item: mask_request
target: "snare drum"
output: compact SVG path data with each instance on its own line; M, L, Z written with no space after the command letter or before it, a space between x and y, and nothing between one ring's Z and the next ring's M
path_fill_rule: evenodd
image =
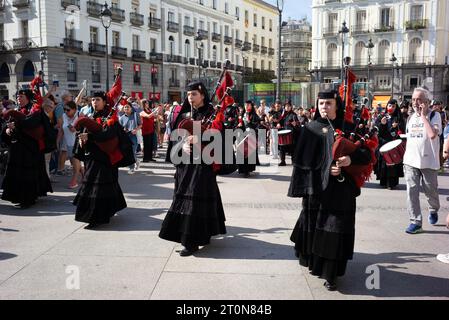
M292 130L282 130L278 132L278 142L279 146L284 146L291 145L293 142L293 135Z
M398 139L388 143L381 147L379 151L382 155L387 165L387 166L391 166L402 163L405 152L405 147L403 142L402 139Z

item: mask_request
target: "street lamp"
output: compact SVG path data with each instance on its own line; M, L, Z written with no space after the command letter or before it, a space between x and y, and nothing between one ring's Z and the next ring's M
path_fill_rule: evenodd
M108 46L108 29L110 28L112 20L112 13L108 7L108 3L107 5L106 1L100 14L102 24L105 29L106 39L106 91L109 91L109 65Z
M47 58L47 52L48 51L44 50L40 52L41 71L39 73L40 76L43 84L45 84L44 77L44 60L48 59ZM45 86L42 87L43 95L45 95Z
M390 57L390 62L392 62L392 75L391 92L391 98L395 97L394 96L394 86L395 70L395 64L397 60L393 52L391 59Z
M343 82L344 74L344 63L343 61L345 57L345 52L344 48L345 44L345 35L349 33L350 30L349 29L346 25L346 24L345 20L342 24L342 27L340 31L339 32L342 36L342 62L341 75L341 79Z
M371 107L370 90L370 77L371 59L372 51L374 47L374 44L372 43L372 39L369 39L369 41L367 45L364 46L368 49L368 68L367 83L368 81L367 88L368 105L369 109Z
M279 14L279 29L278 42L279 40L278 47L278 74L277 89L277 93L276 100L280 100L281 86L281 61L282 33L281 35L282 29L282 14L284 6L284 0L277 0L277 7Z
M198 52L198 58L199 76L199 81L201 78L201 67L203 63L202 58L204 46L202 41L203 39L201 35L199 29L197 33L197 34L194 40L195 40L196 45Z
M280 89L279 93L280 91L278 99L281 99L282 91L282 80L287 74L285 66L286 66L286 61L283 55L281 57L281 71L279 79ZM287 100L287 99L288 98L284 99ZM285 90L284 93L285 95Z
M158 71L155 65L155 61L157 57L155 50L152 50L150 53L150 60L152 63L151 76L151 80L153 91L152 98L153 106L156 99L155 93L156 81L156 75L158 72Z

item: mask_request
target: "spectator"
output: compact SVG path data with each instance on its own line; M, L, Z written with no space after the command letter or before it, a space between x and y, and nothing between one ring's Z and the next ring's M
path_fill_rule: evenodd
M136 162L135 164L130 166L129 169L128 174L134 174L135 170L139 170L140 163L137 158L137 143L138 145L137 136L137 132L141 127L141 118L139 114L135 111L132 105L129 103L123 107L124 114L120 117L119 121L121 125L127 133L129 137L132 142L133 147L133 151Z
M155 116L151 109L150 104L148 100L144 99L142 102L143 110L140 114L142 121L142 127L143 145L144 143L143 152L143 162L155 161L153 158L153 144L154 126Z

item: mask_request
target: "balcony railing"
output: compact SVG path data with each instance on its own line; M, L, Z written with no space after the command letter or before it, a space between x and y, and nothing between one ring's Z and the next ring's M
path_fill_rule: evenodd
M337 35L339 31L337 27L326 27L328 28L323 28L323 36L333 36Z
M299 47L310 48L312 47L312 43L311 42L303 41L290 41L288 42L284 42L283 41L282 46L288 48L292 47L297 48Z
M261 54L267 54L268 52L268 47L264 46L261 46Z
M275 54L275 49L273 48L269 48L269 52L268 52L270 56L276 55Z
M167 24L167 29L169 32L173 32L175 33L179 32L179 23L175 23L175 22L168 21Z
M244 42L242 50L244 51L248 51L252 49L252 43L248 42Z
M166 55L166 62L175 63L182 63L182 57L177 55Z
M200 38L199 40L204 40L209 38L209 32L207 30L199 29L198 30L198 34Z
M111 49L111 56L118 58L123 58L123 59L127 57L127 48L118 47L116 46L112 46Z
M364 24L361 24L357 25L353 25L351 28L352 35L353 34L362 34L369 33L369 29L368 25Z
M170 78L169 81L169 87L174 88L179 88L180 86L180 80L176 79L174 79Z
M221 40L221 34L216 33L212 33L212 41L216 42L220 42Z
M150 53L150 62L153 63L162 63L163 61L163 54L161 53L157 53L153 51L153 52Z
M194 58L189 58L189 64L195 66L196 64L196 59Z
M27 37L25 38L19 38L13 39L13 47L15 50L26 49L31 48L33 45L33 43L31 39Z
M30 6L30 0L13 0L12 5L13 3L13 6L19 9L20 8L25 8Z
M204 60L202 64L202 67L205 68L209 68L210 64L208 60Z
M106 46L101 44L93 43L89 43L89 50L90 54L100 56L104 56L106 53Z
M257 44L253 44L253 52L257 53L260 52L260 45Z
M216 68L217 66L217 62L215 61L210 61L210 67L212 68Z
M149 20L148 25L150 29L155 30L160 30L162 26L161 19L149 17Z
M67 50L81 52L83 51L83 42L74 39L66 38L64 40L64 49Z
M125 21L125 10L115 7L111 7L111 11L112 15L111 17L112 21L119 22L121 22Z
M194 27L192 27L188 25L184 25L184 32L183 30L184 35L190 36L194 36L195 35L195 31Z
M132 56L133 60L140 61L144 61L146 58L146 52L142 50L133 49L131 53L132 53Z
M130 15L130 21L133 26L135 26L140 27L144 25L144 16L142 14L134 13L136 12L131 12Z
M65 9L69 6L74 6L78 7L79 10L80 6L80 0L61 0L61 6Z
M233 38L229 36L224 36L224 44L231 45L232 45Z
M412 56L404 57L402 63L405 64L425 64L428 62L429 58L430 57L424 56L418 56L410 55Z
M235 46L239 48L241 48L243 44L243 41L239 39L235 39Z
M405 22L405 26L406 30L415 30L424 29L428 28L428 19L419 19L417 20L410 20Z
M218 69L222 69L222 63L221 62L217 62L217 67Z
M87 11L90 16L96 17L100 17L100 16L102 9L102 5L98 3L89 1L88 3L87 1Z
M374 32L378 33L379 32L391 32L395 30L395 28L393 24L388 24L390 25L385 24L381 24L379 25L375 25L374 28Z

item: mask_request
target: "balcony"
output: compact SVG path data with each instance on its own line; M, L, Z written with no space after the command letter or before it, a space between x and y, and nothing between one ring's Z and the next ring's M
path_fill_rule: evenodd
M326 37L339 35L338 34L339 31L337 27L326 27L328 28L323 28L323 36Z
M235 69L235 71L239 72L243 72L244 71L244 67L240 65L237 65Z
M151 30L160 30L162 27L161 19L149 17L148 21L149 19L148 25Z
M81 52L83 51L83 42L74 39L66 38L64 40L64 50L68 51Z
M198 29L198 34L200 38L199 40L205 40L209 38L209 32L206 30Z
M131 53L132 53L132 59L136 61L145 61L146 59L146 53L145 51L133 49Z
M184 29L183 31L184 35L189 36L194 36L195 34L195 29L193 27L186 25L184 25Z
M222 69L222 63L221 62L217 62L217 67L218 69Z
M402 61L404 65L419 65L426 64L430 59L430 57L424 56L420 56L410 55L412 56L405 57L401 60L404 60Z
M179 32L179 24L174 22L168 21L167 24L167 31L175 33Z
M106 46L104 45L99 44L95 43L89 43L89 52L91 55L100 56L104 56L106 53Z
M142 14L134 13L136 12L131 12L130 15L130 22L133 26L140 27L144 25L144 16Z
M275 55L275 49L273 48L269 48L269 50L268 54L271 56Z
M288 48L312 48L312 44L311 42L303 41L290 41L288 42L283 42L282 45L283 47Z
M111 16L112 21L117 22L121 22L125 21L125 10L115 7L111 7L112 18Z
M267 54L268 52L268 47L264 46L261 46L261 54Z
M232 37L228 36L224 36L224 44L228 45L232 45L233 39Z
M70 6L74 6L78 7L79 10L80 8L80 0L61 0L61 6L65 9Z
M172 88L179 88L180 86L180 80L176 79L174 79L170 78L169 81L169 87Z
M217 68L217 62L215 61L210 61L210 67L213 68Z
M182 57L177 55L166 55L166 62L173 63L180 63L180 65L183 61L182 62Z
M210 64L208 60L204 60L202 64L202 67L205 68L209 68Z
M13 39L13 48L16 50L28 49L32 47L33 47L33 42L30 38L26 37L28 38L17 38Z
M221 42L221 38L222 38L221 34L216 33L212 33L212 41L217 42Z
M353 35L364 34L369 33L369 29L368 25L364 24L359 24L357 25L353 25L351 28L351 32Z
M260 51L260 45L256 44L253 44L253 52L255 53L259 53Z
M241 48L243 44L243 41L238 39L235 39L235 45L237 48Z
M374 27L374 31L375 33L384 32L391 32L395 30L395 28L393 24L387 25L389 24L382 24L378 25L375 25Z
M410 20L405 22L405 26L406 30L415 30L424 29L428 28L428 19L418 19L416 20Z
M102 5L98 3L89 1L87 3L87 11L90 16L99 18L102 10Z
M26 8L30 6L30 0L13 0L12 2L13 6L17 8L18 9Z
M195 66L196 64L196 59L194 58L189 58L189 64Z
M157 53L153 51L150 54L150 62L153 63L163 63L163 54L161 53Z
M116 46L112 46L111 49L111 56L117 58L122 59L126 59L127 55L127 48L118 47Z
M249 42L244 42L243 46L242 51L248 51L252 49L252 44Z

